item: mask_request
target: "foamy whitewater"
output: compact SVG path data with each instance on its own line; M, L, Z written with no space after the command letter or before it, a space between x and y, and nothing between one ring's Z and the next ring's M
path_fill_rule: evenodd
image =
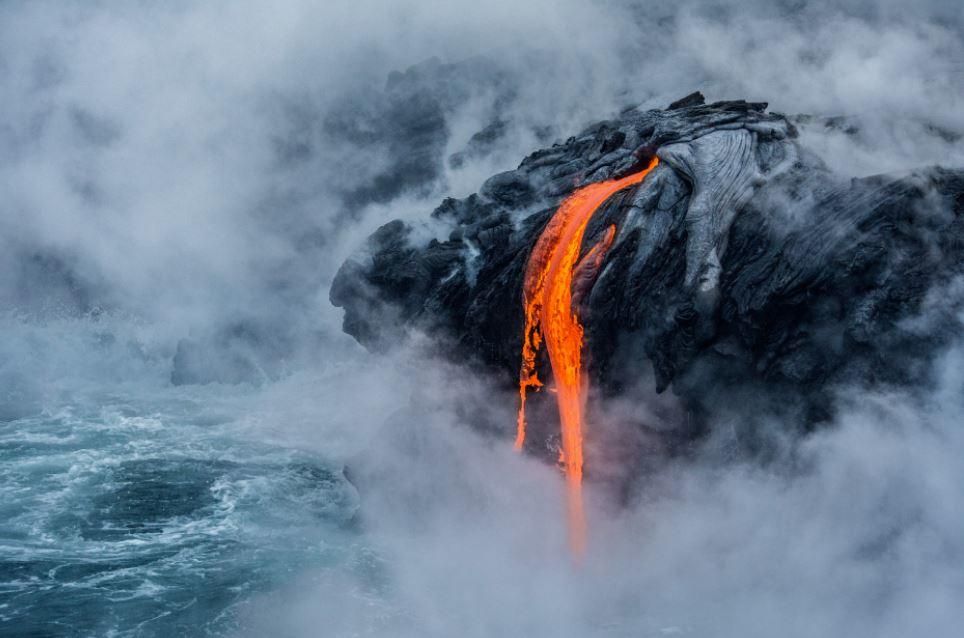
M351 524L358 506L358 493L343 478L342 469L318 454L244 434L244 407L249 389L217 386L179 389L165 387L163 358L119 324L96 320L54 321L42 326L28 325L8 317L3 321L5 381L18 364L42 369L70 363L70 356L104 360L102 365L75 371L93 380L47 378L41 388L5 384L2 405L5 419L0 437L0 538L0 633L7 635L220 635L237 627L235 608L255 594L288 582L294 571L361 560ZM46 349L56 349L56 361L37 361ZM15 339L22 348L10 351Z
M515 449L519 388L445 360L419 335L387 354L370 354L341 331L342 314L327 299L336 269L374 229L392 219L425 220L444 197L466 197L489 176L627 106L662 107L698 88L711 99L766 99L777 112L861 117L859 130L803 132L833 170L859 176L936 164L964 167L964 9L959 2L669 2L355 2L109 3L0 2L0 636L418 637L852 637L856 638L957 637L964 619L964 353L956 344L935 362L934 385L911 392L839 388L832 424L805 437L789 437L776 422L769 463L744 458L727 446L729 422L690 456L655 462L628 494L609 489L628 459L593 448L593 436L635 436L619 428L627 417L658 424L674 417L672 393L656 395L645 371L588 422L584 557L573 563L566 526L566 479L558 467ZM935 291L916 329L928 330L928 312L964 319L950 296Z

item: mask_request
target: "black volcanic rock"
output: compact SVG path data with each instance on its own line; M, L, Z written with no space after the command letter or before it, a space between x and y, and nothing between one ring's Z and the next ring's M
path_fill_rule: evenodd
M698 427L706 415L756 413L794 418L785 422L806 428L828 417L829 395L844 383L922 385L932 356L958 334L955 313L963 301L955 286L964 253L964 171L929 168L902 175L852 179L833 174L800 143L794 123L803 121L768 112L764 103L733 101L706 105L701 94L692 94L663 110L627 110L615 120L600 122L562 143L532 153L514 170L494 176L466 200L446 200L431 214L437 238L426 241L410 226L397 220L379 229L358 254L343 265L330 291L331 302L345 309L345 330L367 346L378 349L395 340L406 326L458 345L450 352L505 372L507 384L517 377L523 326L521 298L525 260L560 201L581 185L635 173L655 154L661 163L641 184L616 194L597 213L587 229L583 249L594 244L608 225L616 224L617 237L581 309L595 386L613 394L651 369L657 390L673 387Z
M504 69L484 58L478 57L447 64L432 58L405 70L391 73L382 91L370 87L342 96L323 120L323 128L328 144L346 144L355 149L365 149L382 160L381 165L357 183L351 182L342 196L350 210L373 202L385 203L405 192L425 190L442 177L446 149L450 136L450 121L455 113L466 104L484 94L491 122L471 138L467 147L450 157L451 165L461 165L466 159L485 156L508 129L505 111L515 98L517 80Z

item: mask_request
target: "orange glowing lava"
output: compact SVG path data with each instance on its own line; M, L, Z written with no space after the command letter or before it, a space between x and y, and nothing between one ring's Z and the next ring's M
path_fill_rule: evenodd
M566 473L569 538L572 550L577 557L585 551L586 527L582 498L584 413L589 382L582 366L583 327L575 311L574 297L576 281L584 274L597 272L615 236L615 226L609 226L604 237L579 260L585 229L596 210L617 191L640 182L659 162L655 156L644 170L620 179L591 184L577 190L563 202L540 236L527 263L523 292L525 327L519 385L520 404L515 449L522 449L526 435L525 402L528 389L542 387L535 368L537 354L543 342L547 348L555 385L562 432L561 462Z

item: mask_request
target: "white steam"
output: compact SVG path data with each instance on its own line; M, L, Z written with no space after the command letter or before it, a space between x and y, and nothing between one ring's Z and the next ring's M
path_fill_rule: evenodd
M774 111L860 118L853 135L813 126L803 132L834 169L853 176L934 164L964 166L964 9L959 2L710 2L377 2L373 0L205 3L183 0L169 3L5 2L0 7L0 299L18 330L7 332L0 378L10 387L54 386L72 375L49 370L69 366L81 376L137 373L138 367L84 360L101 355L60 334L83 317L49 325L19 314L42 289L24 280L24 258L54 254L112 315L133 318L150 337L150 383L166 384L156 365L183 336L247 316L267 317L315 347L296 371L252 396L245 425L251 436L311 449L348 464L363 488L362 539L372 547L372 564L302 575L292 586L249 603L245 635L306 636L853 636L857 637L956 636L964 624L964 447L961 352L954 350L940 362L940 387L922 397L843 390L837 424L804 440L786 442L785 463L767 469L713 456L665 467L651 477L631 503L620 508L598 487L589 486L591 548L583 569L574 569L566 550L561 484L554 468L511 452L514 397L465 372L405 351L386 359L366 354L340 332L340 313L327 302L327 288L338 266L376 226L394 218L423 219L445 195L466 196L493 172L513 167L524 154L630 105L660 106L700 88L712 99L769 100ZM382 91L388 73L436 56L449 63L481 54L506 76L514 97L504 113L509 131L486 155L445 171L425 189L349 209L342 195L386 167L385 147L353 145L326 129L325 122L344 96ZM484 89L447 113L446 157L491 123L494 93ZM632 395L611 409L612 418L632 411ZM494 431L482 434L467 425L482 418Z

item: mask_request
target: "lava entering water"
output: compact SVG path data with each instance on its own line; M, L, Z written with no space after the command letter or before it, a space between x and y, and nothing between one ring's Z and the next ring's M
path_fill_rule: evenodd
M527 263L523 293L525 327L519 385L520 402L515 448L522 449L526 434L525 403L528 389L543 386L536 372L536 357L543 340L547 348L554 379L562 432L562 448L561 459L566 475L569 535L572 551L578 556L584 552L586 540L586 525L582 501L583 452L583 425L588 386L588 380L582 366L583 328L573 306L573 279L588 268L597 271L614 238L616 227L610 226L603 238L579 261L584 232L595 211L617 191L642 181L658 164L658 158L654 157L645 169L621 179L591 184L576 191L563 202L540 236Z

